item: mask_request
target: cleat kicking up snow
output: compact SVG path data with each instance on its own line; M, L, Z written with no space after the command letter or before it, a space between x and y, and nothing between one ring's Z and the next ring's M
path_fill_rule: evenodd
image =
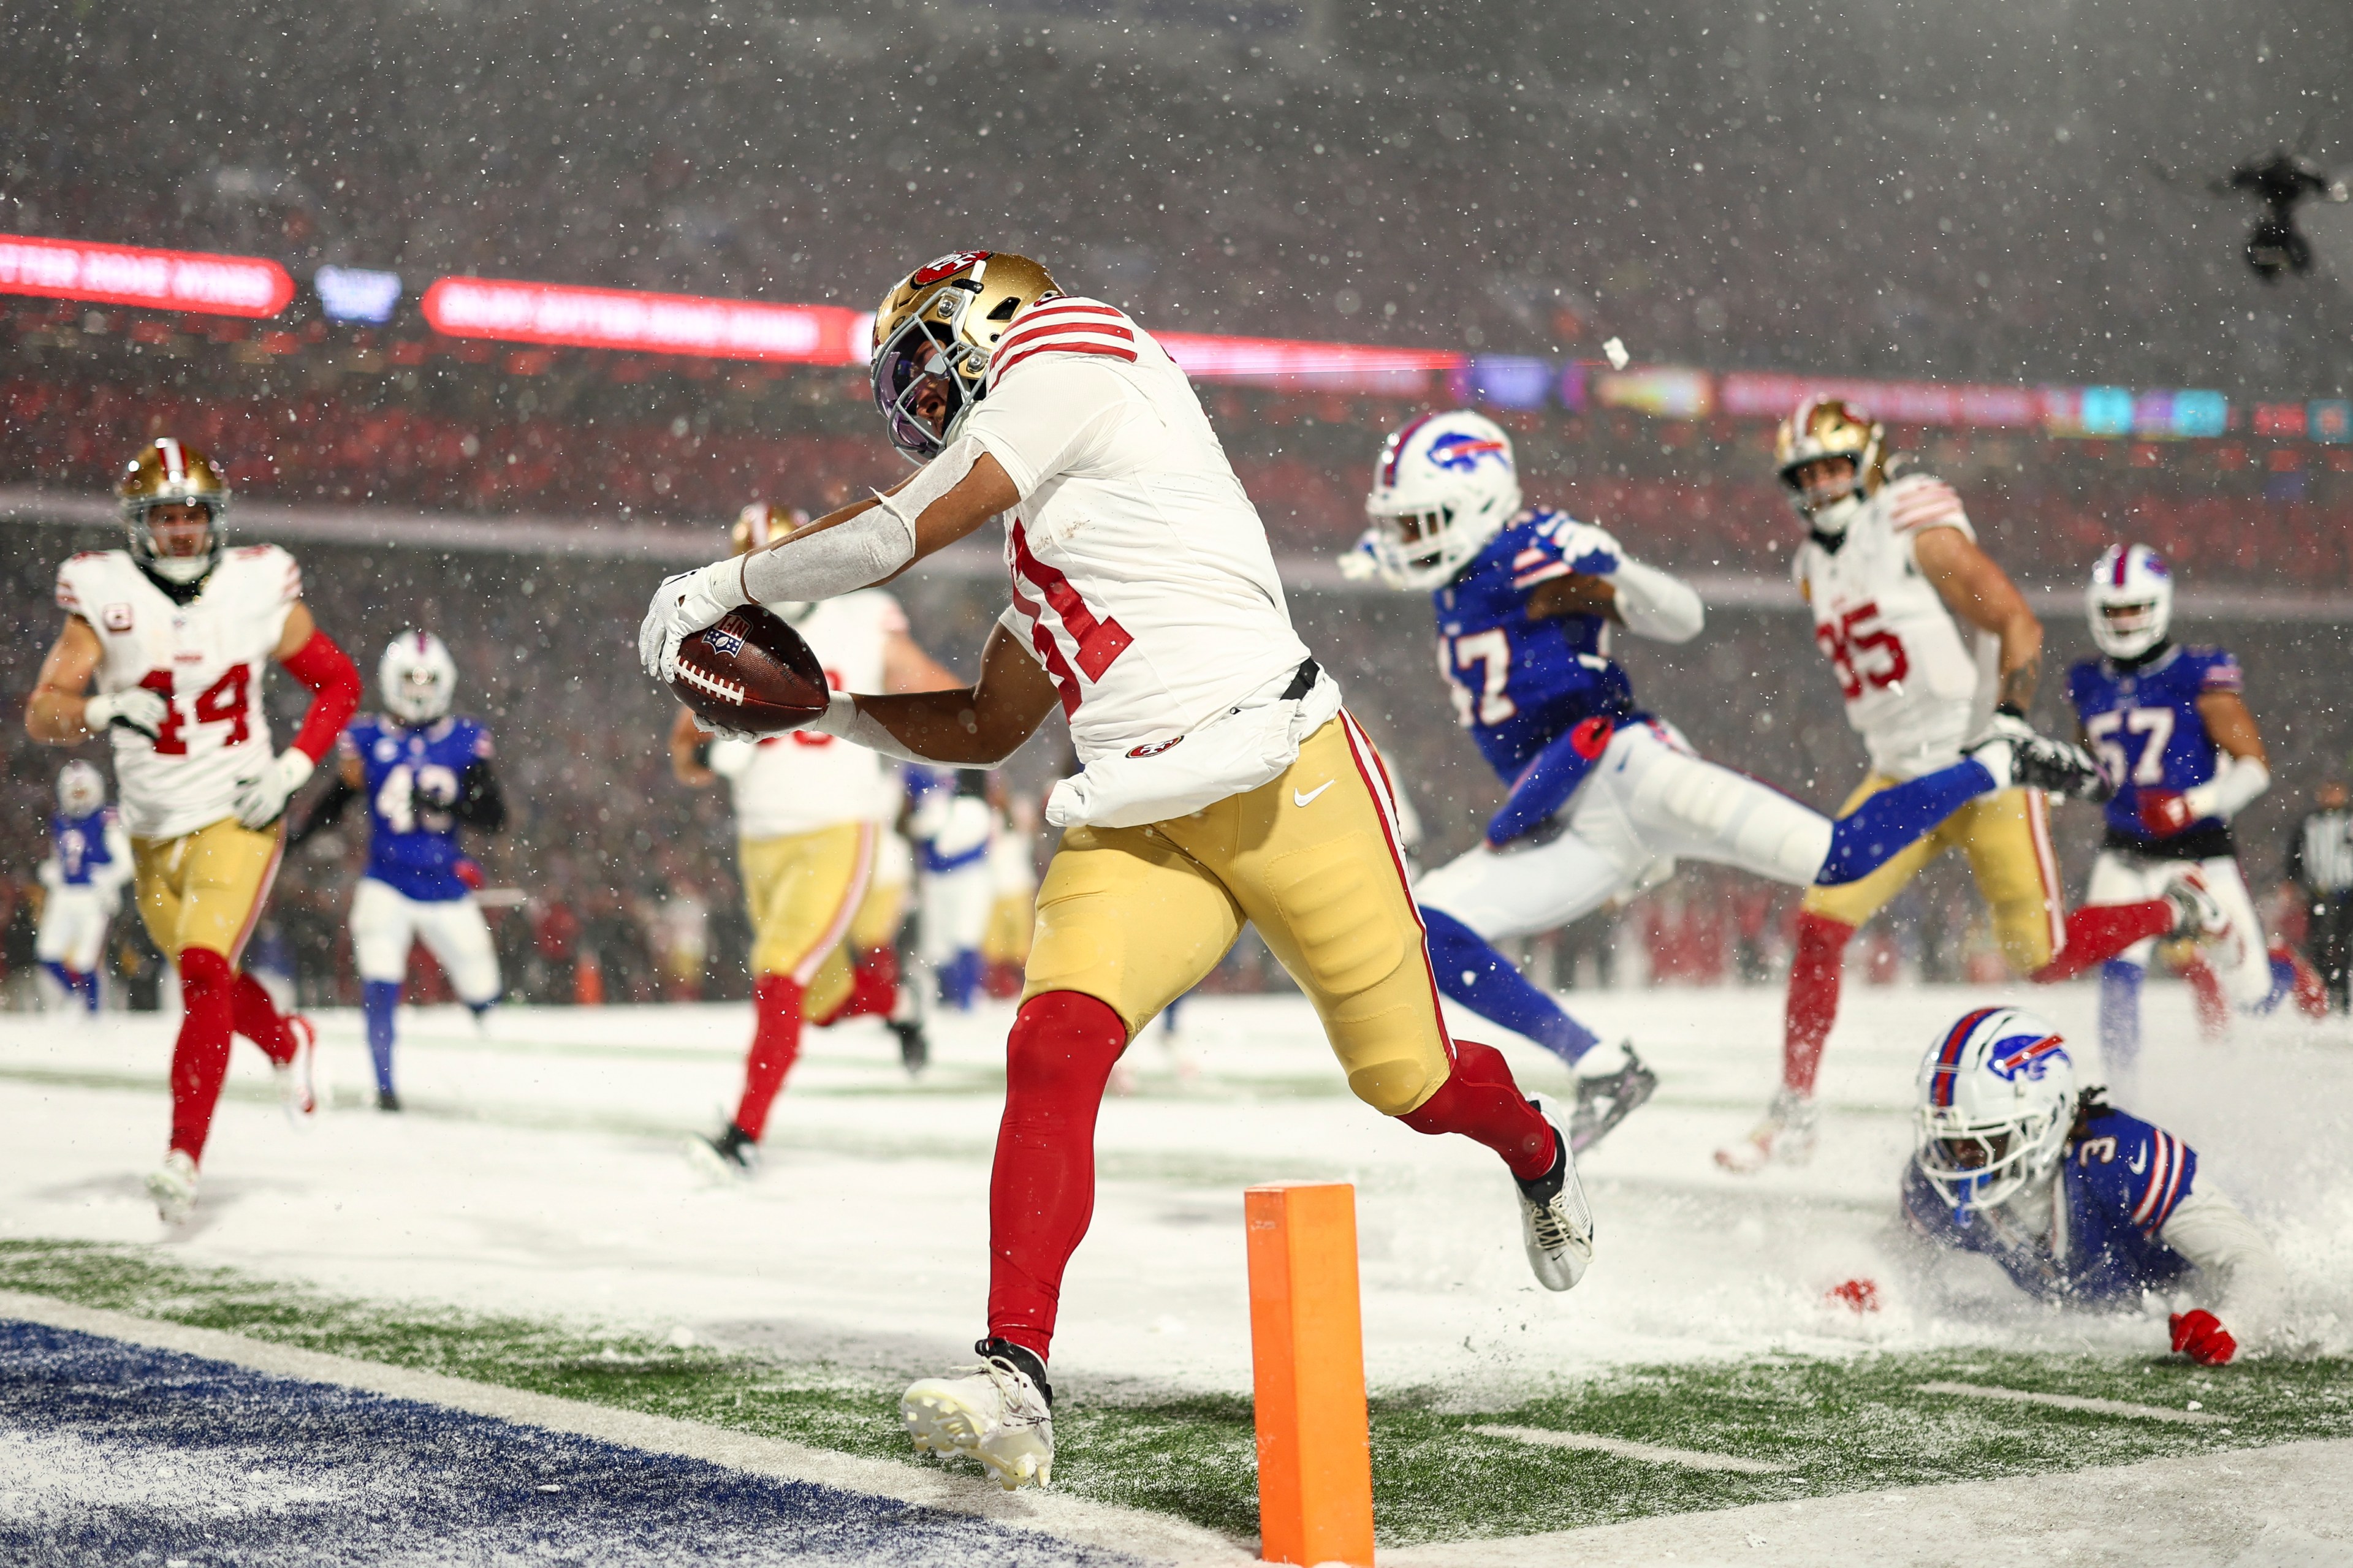
M1595 1230L1592 1214L1577 1176L1569 1137L1549 1115L1546 1116L1556 1133L1556 1156L1553 1167L1541 1177L1517 1183L1523 1215L1524 1240L1529 1262L1539 1282L1550 1290L1563 1291L1575 1288L1585 1273L1593 1257Z
M914 1448L944 1456L959 1455L979 1460L990 1478L1008 1492L1028 1485L1050 1486L1053 1457L1051 1393L1043 1364L1031 1352L999 1339L979 1341L974 1349L986 1359L978 1365L949 1376L919 1380L902 1395L901 1413Z
M696 1135L686 1142L685 1152L691 1164L713 1181L723 1182L749 1180L757 1171L760 1161L757 1142L732 1121L718 1135Z
M185 1151L172 1150L161 1168L145 1178L145 1189L155 1203L160 1219L166 1225L176 1226L185 1222L193 1211L198 1184L198 1173L195 1162Z
M1630 1042L1620 1042L1623 1064L1613 1070L1580 1076L1577 1081L1577 1100L1567 1130L1572 1153L1583 1154L1654 1094L1658 1081L1656 1074L1639 1059Z
M1819 1127L1818 1110L1812 1099L1785 1086L1777 1090L1764 1118L1743 1142L1716 1151L1715 1157L1719 1166L1737 1173L1757 1173L1770 1164L1802 1165L1810 1162L1816 1147Z
M315 1029L308 1018L298 1014L287 1016L286 1024L297 1041L295 1053L289 1062L273 1065L272 1071L283 1110L290 1123L299 1126L307 1125L317 1110L315 1086Z

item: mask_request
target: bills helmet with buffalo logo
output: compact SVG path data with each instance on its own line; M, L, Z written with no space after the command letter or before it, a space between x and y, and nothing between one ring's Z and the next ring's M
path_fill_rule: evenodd
M1920 1066L1916 1118L1916 1156L1921 1173L1964 1225L1975 1211L2000 1205L2056 1167L2074 1121L2078 1089L2074 1063L2061 1036L2047 1023L2017 1008L1986 1006L1965 1015L1937 1037Z
M1379 577L1391 587L1430 590L1451 580L1521 511L1523 501L1511 441L1502 427L1475 412L1458 410L1419 417L1391 435L1381 448L1366 509L1371 524L1365 542Z
M2158 552L2146 544L2111 545L2094 563L2087 588L2087 618L2094 642L2107 657L2121 660L2137 659L2159 647L2168 637L2174 586L2167 563Z

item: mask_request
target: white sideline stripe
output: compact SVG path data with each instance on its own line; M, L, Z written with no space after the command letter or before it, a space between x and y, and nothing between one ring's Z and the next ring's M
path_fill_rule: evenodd
M2179 1410L2102 1398L2024 1391L1954 1382L1933 1382L1915 1385L1918 1392L2038 1405L2092 1413L2191 1425L2213 1425L2231 1418L2212 1412Z
M1539 1446L1596 1451L1647 1462L1701 1470L1759 1474L1782 1472L1790 1467L1741 1457L1663 1447L1587 1433L1510 1426L1475 1426L1464 1429L1473 1434Z
M1162 1563L1219 1565L1255 1563L1255 1554L1218 1533L1171 1517L1030 1489L1009 1494L973 1474L834 1453L768 1437L311 1351L13 1291L0 1290L0 1320L17 1320L223 1362L266 1374L338 1385L789 1480L803 1481L977 1518Z

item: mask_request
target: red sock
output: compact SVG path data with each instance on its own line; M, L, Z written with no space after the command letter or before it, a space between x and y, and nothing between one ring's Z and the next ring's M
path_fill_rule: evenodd
M297 1040L266 989L249 974L240 972L236 975L231 995L233 1029L259 1045L275 1064L291 1063L297 1052Z
M1784 1086L1803 1096L1812 1095L1820 1061L1837 1015L1841 994L1843 952L1856 927L1821 914L1802 910L1797 921L1796 945L1785 1007Z
M744 1086L733 1124L755 1142L762 1137L769 1112L799 1051L804 987L786 975L765 974L755 980L755 1032L746 1062Z
M2221 981L2201 955L2194 953L2180 966L2180 973L2192 993L2194 1010L2200 1027L2201 1039L2210 1043L2224 1037L2229 1031L2232 1008Z
M1406 1126L1424 1134L1460 1133L1498 1152L1516 1178L1529 1181L1546 1173L1557 1155L1551 1128L1518 1089L1504 1058L1492 1047L1472 1041L1456 1040L1453 1072L1435 1094L1420 1107L1398 1118Z
M860 952L853 960L851 989L843 1002L826 1016L809 1020L819 1027L828 1026L846 1018L871 1016L887 1017L897 1005L901 973L896 950L884 947Z
M170 1078L173 1104L171 1148L200 1163L213 1115L227 1068L232 1031L234 976L225 957L207 949L190 947L182 952L179 967L185 1012L174 1051Z
M2161 899L2129 903L2084 906L2067 915L2063 945L2050 962L2028 976L2035 984L2048 984L2074 977L2116 956L2142 940L2164 937L2175 925L2177 914L2170 901Z
M1059 990L1034 997L1021 1008L1007 1042L1007 1095L990 1184L991 1270L987 1316L989 1333L1048 1357L1064 1268L1090 1224L1094 1194L1093 1126L1109 1077L1126 1043L1126 1029L1116 1013L1103 1002L1080 993Z

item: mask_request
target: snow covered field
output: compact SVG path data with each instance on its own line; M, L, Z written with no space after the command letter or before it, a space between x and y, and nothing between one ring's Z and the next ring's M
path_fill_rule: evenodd
M1607 1036L1630 1035L1662 1074L1662 1092L1585 1163L1600 1228L1596 1266L1579 1290L1555 1298L1528 1278L1507 1182L1484 1151L1392 1126L1348 1096L1304 1006L1294 998L1196 998L1183 1012L1184 1076L1154 1032L1131 1053L1135 1091L1106 1105L1100 1130L1102 1198L1065 1289L1058 1384L1240 1392L1250 1382L1240 1190L1254 1180L1328 1175L1358 1184L1369 1375L1376 1388L1437 1388L1466 1401L1514 1398L1558 1377L1622 1364L1962 1344L2146 1353L2162 1349L2163 1320L2061 1318L2024 1305L1987 1268L1915 1278L1893 1209L1915 1063L1931 1035L1986 991L1855 987L1826 1061L1824 1143L1814 1165L1743 1180L1718 1171L1709 1152L1749 1125L1776 1078L1780 996L1777 989L1575 994L1573 1005ZM1005 1008L939 1022L932 1072L911 1087L879 1026L813 1032L771 1127L765 1172L750 1185L707 1185L680 1152L733 1099L748 1009L714 1006L503 1011L484 1036L457 1009L408 1016L401 1065L407 1115L360 1110L367 1069L355 1014L322 1016L322 1058L335 1103L303 1131L280 1117L259 1053L241 1044L210 1148L197 1220L169 1242L173 1257L372 1300L428 1302L670 1332L895 1371L961 1359L982 1326L987 1173L999 1099ZM2316 1350L2353 1348L2353 1031L2290 1018L2243 1022L2230 1044L2200 1044L2182 989L2152 987L2148 1054L2126 1107L2172 1127L2277 1240L2295 1279L2299 1331ZM16 1016L0 1022L0 1237L152 1242L163 1234L138 1184L164 1145L169 1020L118 1015L95 1027ZM2027 996L2091 1059L2095 990L2076 984ZM1854 1276L1876 1279L1884 1310L1863 1319L1822 1302L1826 1288ZM1561 1089L1566 1071L1533 1047L1503 1041L1533 1092Z

